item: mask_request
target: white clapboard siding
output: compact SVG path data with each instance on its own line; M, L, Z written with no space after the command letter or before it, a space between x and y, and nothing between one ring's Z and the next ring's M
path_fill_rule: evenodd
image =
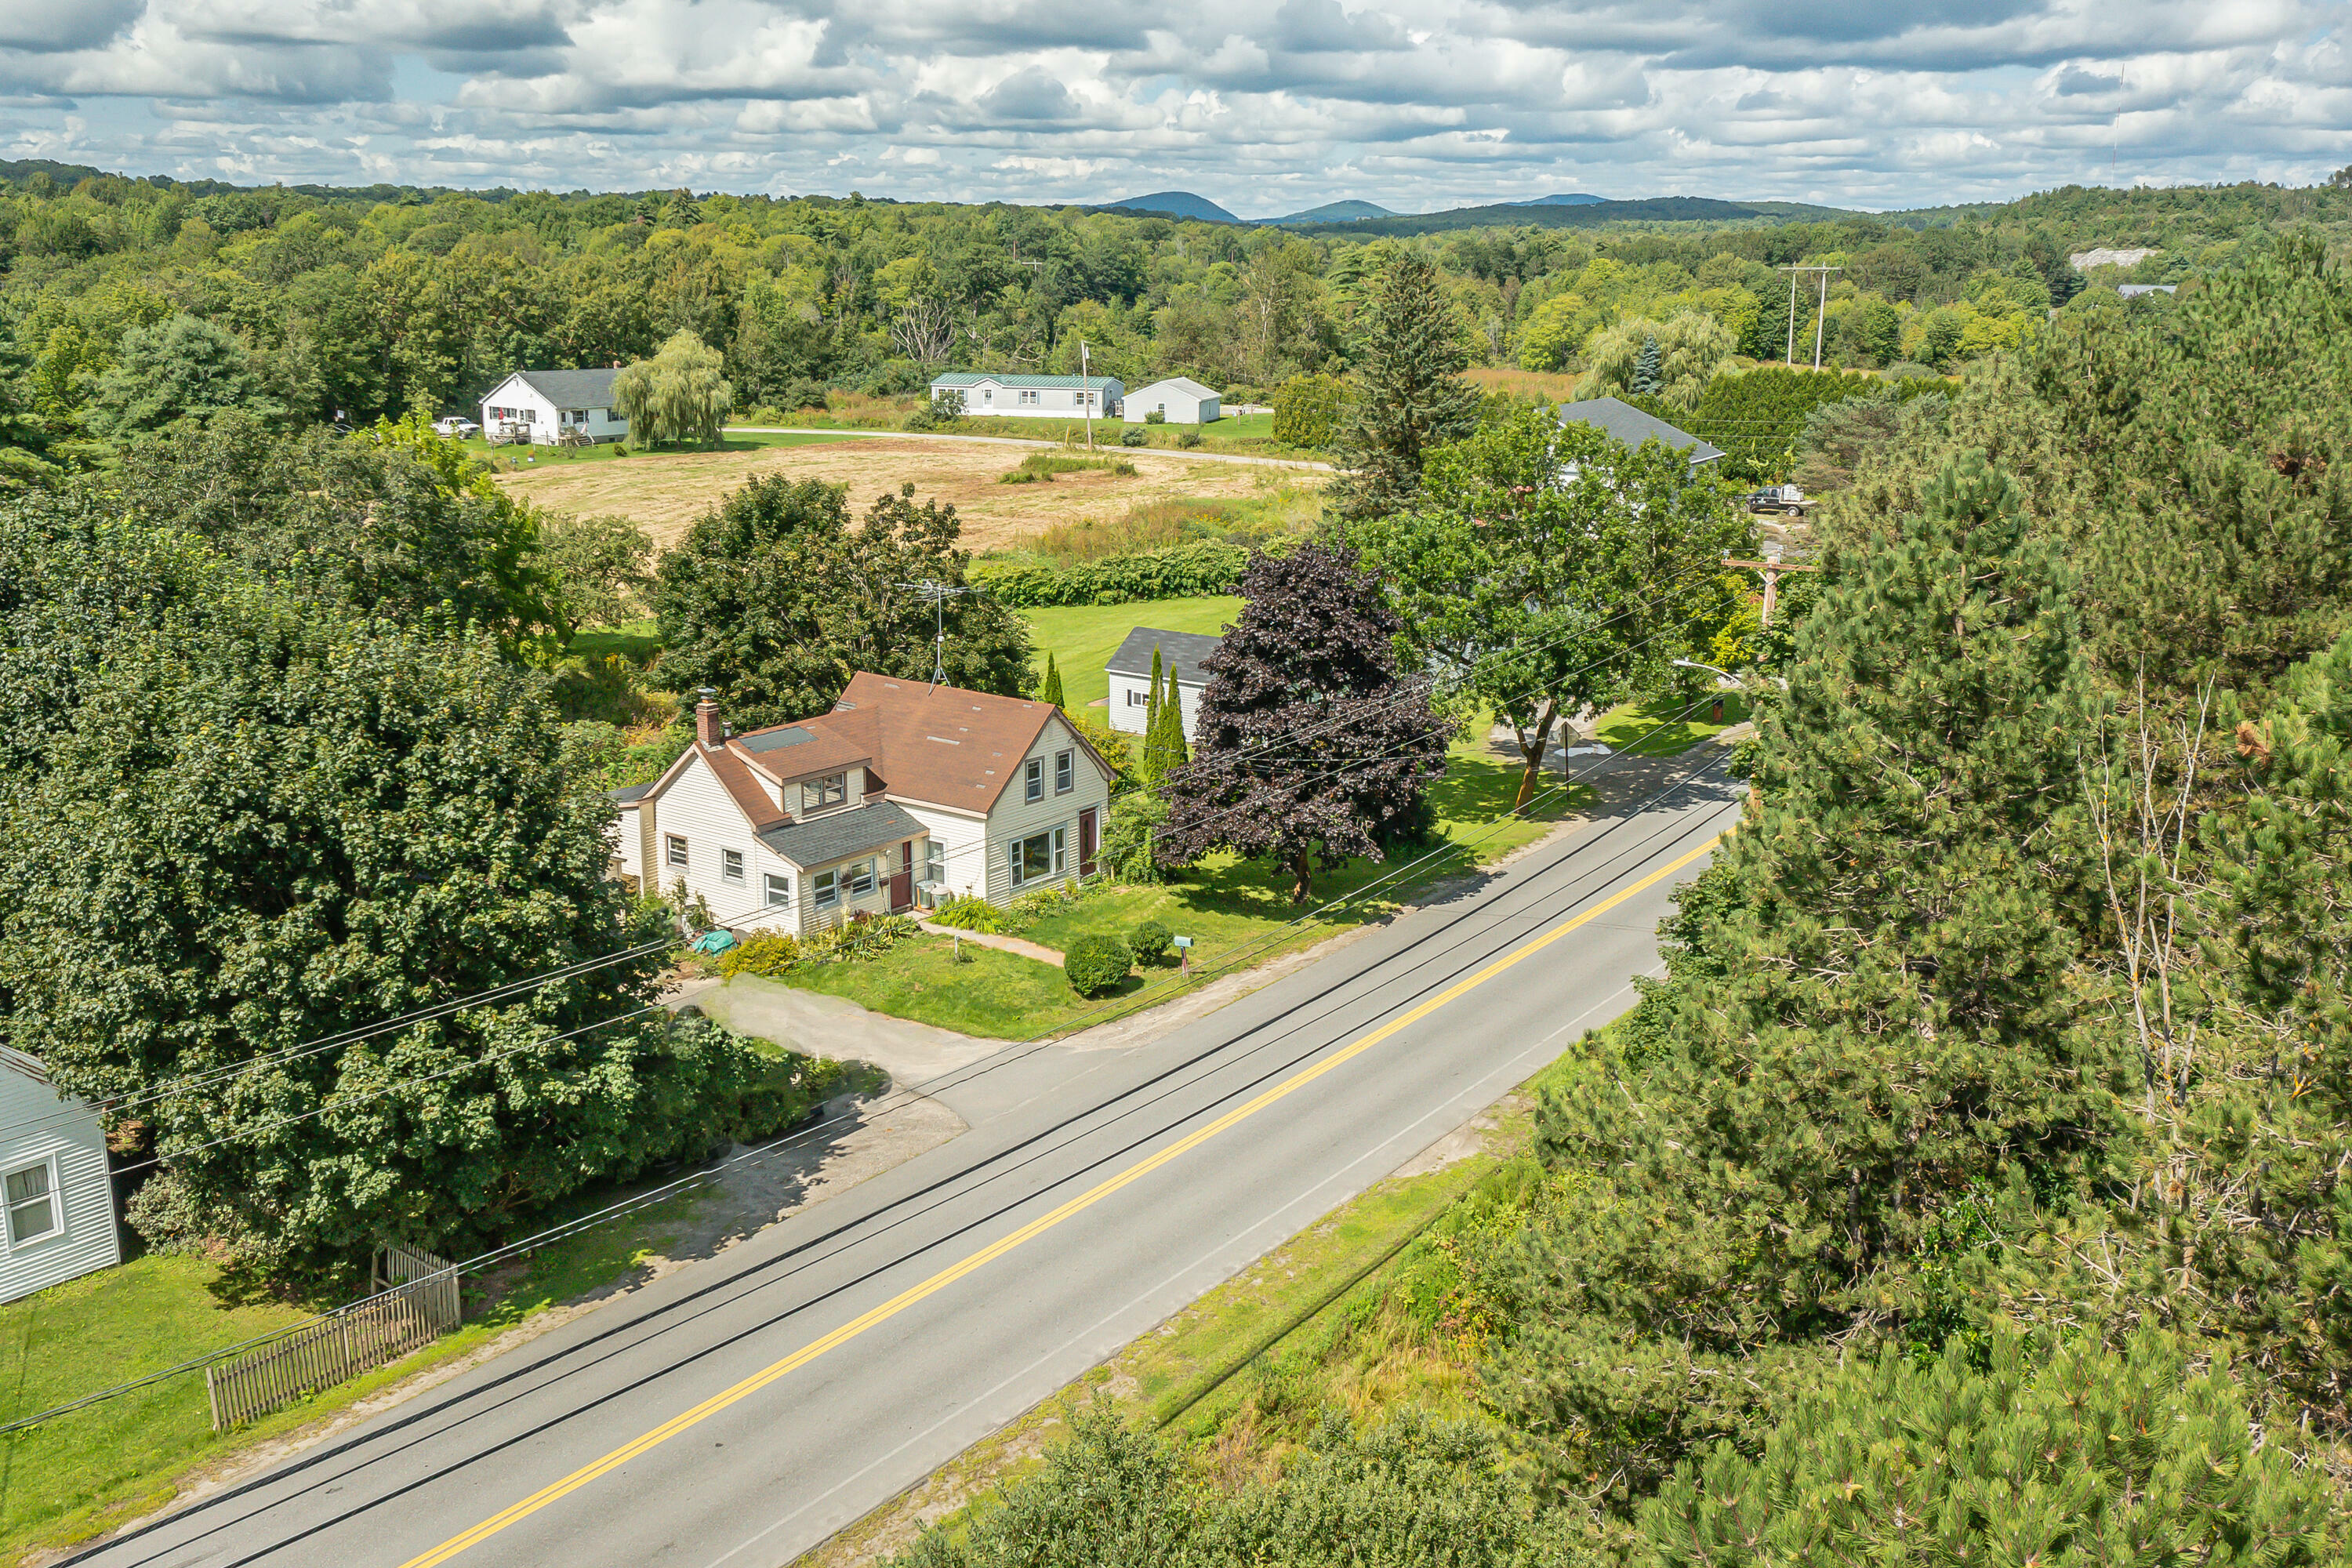
M12 1235L0 1234L0 1300L12 1300L121 1261L121 1247L103 1131L93 1110L80 1100L59 1096L30 1058L12 1051L0 1053L0 1125L19 1129L0 1144L0 1174L38 1165L53 1173L53 1199L62 1211L61 1229L18 1243Z
M1018 763L989 816L986 896L997 902L1079 876L1078 823L1081 811L1089 805L1097 810L1097 837L1108 818L1108 783L1065 720L1057 716L1048 721L1026 756L1044 758L1045 788L1042 800L1032 804L1024 800L1022 765ZM1007 847L1033 834L1055 826L1066 826L1070 832L1064 877L1028 879L1017 892L1012 886ZM1062 750L1073 750L1074 789L1059 796L1053 791L1055 754ZM965 874L951 866L950 880Z

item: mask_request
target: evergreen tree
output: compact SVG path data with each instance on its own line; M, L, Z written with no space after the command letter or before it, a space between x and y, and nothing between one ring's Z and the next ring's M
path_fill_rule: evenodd
M1424 455L1430 448L1467 436L1476 424L1477 393L1457 374L1465 366L1454 310L1435 266L1414 251L1398 254L1381 272L1367 303L1365 323L1357 352L1356 391L1339 442L1344 473L1334 489L1337 514L1349 520L1385 515L1409 505L1419 488Z
M1155 780L1163 779L1188 762L1190 754L1185 734L1176 671L1171 664L1167 668L1164 695L1155 687L1144 744L1149 776Z
M1635 396L1658 397L1664 390L1661 347L1654 333L1645 333L1629 380L1629 389Z
M1049 649L1045 675L1037 699L1058 709L1065 705L1064 687L1054 653Z
M1160 647L1155 643L1147 692L1147 710L1139 750L1139 778L1147 789L1157 787L1161 776L1158 767L1159 759L1154 743L1160 726L1163 660Z
M1199 704L1193 760L1168 776L1162 789L1171 815L1154 845L1163 865L1181 865L1218 847L1268 861L1288 879L1292 899L1303 904L1311 894L1313 871L1361 855L1377 858L1425 826L1424 792L1443 773L1452 722L1435 710L1427 694L1399 683L1393 638L1397 624L1375 580L1348 551L1307 543L1282 556L1257 555L1241 582L1244 609L1207 664L1212 677ZM1162 714L1181 714L1169 700Z
M2078 745L2085 736L2090 689L2060 551L2031 537L2016 486L1973 454L1948 467L1891 549L1832 563L1820 605L1801 630L1787 697L1762 717L1756 805L1718 860L1737 898L1713 904L1697 934L1709 978L1644 1030L1646 1060L1580 1080L1539 1113L1539 1152L1556 1167L1612 1173L1543 1251L1544 1325L1521 1334L1499 1363L1489 1392L1529 1432L1621 1430L1649 1457L1611 1465L1651 1473L1703 1434L1738 1429L1736 1410L1695 1416L1686 1407L1770 1384L1769 1355L1737 1379L1692 1373L1693 1357L1734 1357L1921 1311L1916 1263L1956 1205L2016 1186L2084 1192L2098 1179L2127 1074L2119 1057L2071 1028L2070 966L2097 910L2079 803ZM1683 1415L1629 1419L1623 1402L1654 1397Z

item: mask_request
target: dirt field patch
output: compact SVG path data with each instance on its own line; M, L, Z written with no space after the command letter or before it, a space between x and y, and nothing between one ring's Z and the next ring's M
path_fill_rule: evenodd
M1049 483L1002 484L999 478L1020 466L1031 448L871 437L754 452L637 455L617 461L499 476L498 483L551 510L574 514L615 513L632 518L666 550L709 507L756 472L848 484L852 506L860 511L877 496L912 480L919 500L934 497L954 505L964 524L964 546L979 552L1026 538L1056 522L1118 516L1138 502L1175 497L1239 500L1287 485L1315 484L1320 475L1115 448L1100 456L1134 462L1133 478L1098 469L1063 474Z

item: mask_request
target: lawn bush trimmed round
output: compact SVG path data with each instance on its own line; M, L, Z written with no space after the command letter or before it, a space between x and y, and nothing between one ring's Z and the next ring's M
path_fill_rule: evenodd
M1139 963L1155 964L1164 961L1173 945L1173 933L1168 926L1157 920L1148 919L1138 923L1131 934L1131 943L1135 958Z
M1149 434L1141 426L1129 426L1120 434L1120 443L1125 447L1142 447L1149 445Z
M1065 973L1074 990L1083 996L1097 996L1115 988L1127 977L1133 965L1133 955L1128 946L1116 937L1102 933L1087 933L1077 938L1065 952Z

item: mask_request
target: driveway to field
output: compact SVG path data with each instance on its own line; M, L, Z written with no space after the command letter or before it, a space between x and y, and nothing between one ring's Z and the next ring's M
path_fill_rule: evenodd
M1177 448L1175 454L1190 460L1202 460L1328 473L1336 471L1335 464L1309 459L1283 458ZM941 442L968 442L1027 447L1060 449L1060 441L1039 438L891 431L851 432ZM844 427L730 426L726 429L749 434L785 434L835 435L844 433ZM1137 449L1121 447L1114 438L1103 440L1095 449L1098 455L1130 454ZM1141 448L1147 452L1165 452L1169 448Z
M1679 759L1611 758L1599 773L1603 807L1561 837L1206 1015L1106 1049L1009 1043L946 1072L967 1131L949 1142L417 1397L251 1481L83 1554L107 1568L266 1564L774 1568L852 1521L1476 1116L1633 999L1629 977L1656 967L1655 923L1738 816L1739 793L1705 750Z

